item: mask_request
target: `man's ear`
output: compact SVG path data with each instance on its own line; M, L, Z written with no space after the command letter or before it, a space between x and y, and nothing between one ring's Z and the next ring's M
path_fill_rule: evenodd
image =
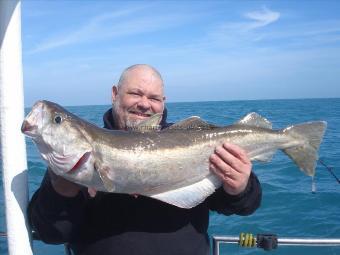
M112 99L111 97L112 101L113 103L116 99L118 93L118 89L116 85L113 85L112 90Z

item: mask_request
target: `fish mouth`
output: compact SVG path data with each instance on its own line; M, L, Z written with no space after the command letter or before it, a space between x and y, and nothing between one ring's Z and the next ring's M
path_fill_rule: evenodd
M32 137L36 134L34 132L37 128L37 126L36 125L32 125L26 120L24 120L21 127L21 132L28 136Z
M43 123L42 123L45 116L44 106L44 102L42 101L38 101L33 105L32 109L28 114L24 120L21 126L21 132L26 135L33 138L37 136L39 136L38 135Z
M76 163L70 170L65 173L69 174L72 174L76 172L79 168L87 162L91 154L91 151L87 151L89 152L85 152L79 159Z

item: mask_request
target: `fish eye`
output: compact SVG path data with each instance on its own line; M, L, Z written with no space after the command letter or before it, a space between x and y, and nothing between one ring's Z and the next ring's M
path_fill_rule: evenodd
M62 121L62 117L59 115L58 115L54 117L54 121L56 124L60 124Z

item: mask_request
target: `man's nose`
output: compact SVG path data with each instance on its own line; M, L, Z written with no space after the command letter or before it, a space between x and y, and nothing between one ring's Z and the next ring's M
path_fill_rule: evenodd
M139 101L138 103L138 107L142 108L143 109L150 109L151 105L149 100L146 96L142 96Z

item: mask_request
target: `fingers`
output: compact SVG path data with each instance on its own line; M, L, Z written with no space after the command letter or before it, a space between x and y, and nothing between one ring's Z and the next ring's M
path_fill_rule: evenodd
M233 170L229 169L229 170L225 168L220 168L222 167L214 164L215 163L210 163L209 167L211 171L215 173L223 182L229 182L234 179L236 179L238 178L235 178L235 174L232 174L231 171Z
M225 143L221 146L217 146L215 150L215 154L213 154L211 159L213 163L217 166L222 169L226 169L226 170L231 168L234 170L238 171L242 171L244 165L251 165L251 163L245 151L239 147L235 145L227 143Z
M224 148L235 157L237 158L245 164L247 164L251 163L246 152L240 147L234 144L227 143L223 143L223 148Z
M225 180L229 178L236 178L236 174L235 171L232 166L227 163L218 155L216 154L212 154L210 158L210 163L211 161L210 167L220 178Z
M238 194L244 190L248 182L252 166L250 161L245 151L239 147L239 146L227 143L222 144L224 145L217 146L214 152L210 157L210 170L214 172L221 180L223 182L223 186L226 192L232 194Z
M214 164L210 164L210 170L216 174L219 177L223 184L223 187L226 193L233 195L236 195L240 193L245 189L247 181L246 182L240 181L240 179L242 180L241 175L238 173L234 174L227 174L215 167ZM235 176L238 175L237 177Z
M88 193L90 196L90 197L94 198L95 197L97 193L96 189L95 189L91 187L88 188Z

